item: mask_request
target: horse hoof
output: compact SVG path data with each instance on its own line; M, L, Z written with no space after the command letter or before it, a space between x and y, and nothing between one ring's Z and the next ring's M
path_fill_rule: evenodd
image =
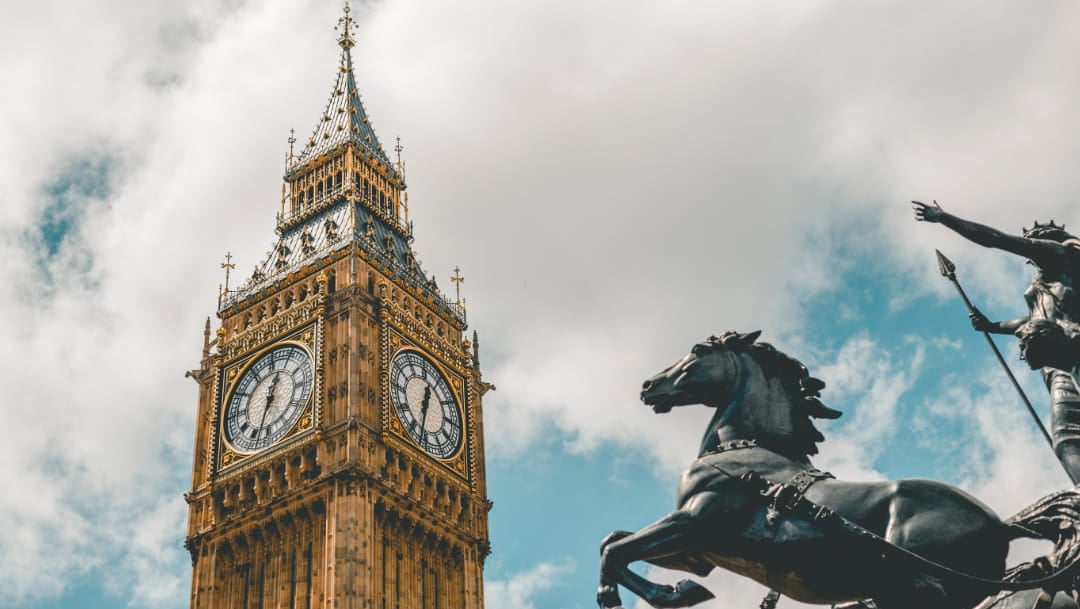
M682 580L673 586L666 586L667 590L663 593L647 600L652 606L663 609L672 609L691 606L714 598L713 594L701 585L689 580Z
M694 581L688 580L682 580L675 585L675 591L684 604L681 606L690 606L715 598L715 595L707 589Z
M601 609L622 609L621 604L621 599L615 586L602 586L598 589L597 596L597 603Z

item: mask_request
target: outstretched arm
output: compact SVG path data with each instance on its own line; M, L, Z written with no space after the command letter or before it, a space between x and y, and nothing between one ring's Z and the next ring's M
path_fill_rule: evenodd
M968 315L974 329L981 332L986 332L994 334L1014 334L1016 330L1030 319L1028 315L1008 321L992 322L987 318L977 309Z
M1029 259L1042 268L1062 265L1069 258L1080 258L1077 254L1077 250L1053 241L1028 238L1004 233L991 227L957 217L944 211L936 202L931 205L912 200L916 220L934 223L940 223L967 239L981 246L1004 250Z

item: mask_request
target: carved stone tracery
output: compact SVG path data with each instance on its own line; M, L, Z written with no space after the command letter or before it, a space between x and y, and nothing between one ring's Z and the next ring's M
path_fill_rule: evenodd
M220 346L220 354L223 361L231 360L238 355L249 351L256 347L284 334L314 317L321 304L315 300L310 300L275 316L269 317L261 323L245 329Z

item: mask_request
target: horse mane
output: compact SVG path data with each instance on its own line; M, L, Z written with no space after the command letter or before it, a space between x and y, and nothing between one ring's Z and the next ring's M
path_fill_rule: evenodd
M820 400L820 392L827 385L821 379L811 376L806 366L799 360L788 355L767 342L757 342L760 331L745 334L729 331L719 337L711 336L706 342L713 346L749 354L761 367L765 375L776 375L794 399L793 425L794 431L791 437L787 438L791 448L805 456L818 454L817 443L824 441L824 435L813 425L812 418L836 419L843 413L825 406Z

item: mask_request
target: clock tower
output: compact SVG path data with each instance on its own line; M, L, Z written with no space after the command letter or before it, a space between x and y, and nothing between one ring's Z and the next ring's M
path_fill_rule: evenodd
M290 148L274 243L266 259L234 290L227 285L220 295L216 337L207 321L201 367L189 373L199 386L187 541L193 564L191 609L483 609L482 567L489 550L481 398L488 388L479 371L477 340L467 340L465 311L444 295L415 256L402 164L391 162L373 129L358 92L352 56L354 26L347 4L338 25L341 56L330 98L310 138L296 156Z

